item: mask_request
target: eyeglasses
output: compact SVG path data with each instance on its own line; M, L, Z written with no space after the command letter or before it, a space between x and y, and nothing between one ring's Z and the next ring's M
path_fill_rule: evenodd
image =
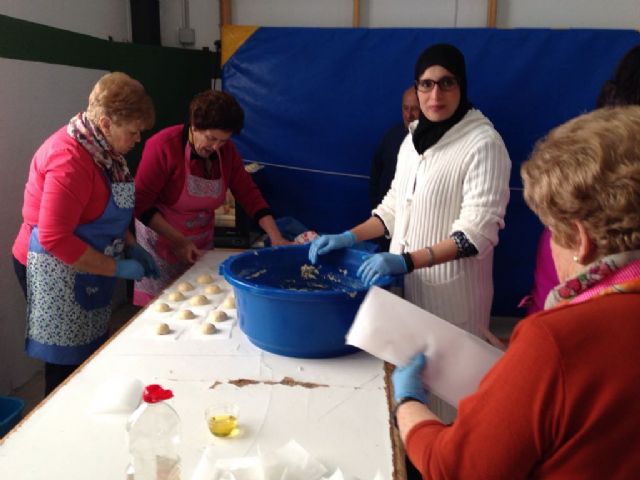
M417 79L415 83L418 91L425 93L431 92L437 84L439 89L443 91L450 91L458 86L458 81L456 77L450 76L446 76L438 80L428 79L418 80Z

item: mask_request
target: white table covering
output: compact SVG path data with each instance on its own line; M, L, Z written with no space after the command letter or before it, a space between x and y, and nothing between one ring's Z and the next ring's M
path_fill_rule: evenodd
M222 294L209 296L213 302L206 307L191 307L187 300L172 307L189 308L199 315L197 319L167 321L189 330L176 337L166 338L153 334L154 324L176 313L155 313L155 303L166 302L167 292L144 310L51 396L36 408L0 445L0 477L13 480L66 479L113 480L123 478L129 460L125 432L126 414L92 414L90 407L95 392L100 385L117 375L135 376L145 384L158 383L174 391L172 403L182 420L182 480L189 480L206 445L212 445L220 459L256 455L258 445L262 451L275 449L294 439L332 472L338 467L349 477L372 480L378 472L384 479L393 477L392 446L383 362L363 352L338 358L315 360L288 358L267 353L252 345L238 327L234 310L226 332L209 338L196 334L198 325L233 289L218 275L218 265L233 252L217 250L208 253L168 290L174 291L179 282L187 280L197 286L197 290L185 293L189 297L204 289L194 281L201 273L210 273L224 290ZM220 440L209 433L204 418L204 409L210 402L222 398L239 403L240 436ZM234 383L237 379L255 382L240 387ZM294 386L280 383L286 377L293 379Z

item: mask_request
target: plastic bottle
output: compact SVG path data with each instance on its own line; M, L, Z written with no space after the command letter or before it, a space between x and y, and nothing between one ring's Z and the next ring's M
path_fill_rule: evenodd
M159 385L147 385L143 392L143 402L133 413L128 420L126 428L128 436L131 464L127 471L127 478L133 478L137 480L180 480L180 458L179 454L180 434L180 419L176 411L165 401L173 397L172 390L166 390Z

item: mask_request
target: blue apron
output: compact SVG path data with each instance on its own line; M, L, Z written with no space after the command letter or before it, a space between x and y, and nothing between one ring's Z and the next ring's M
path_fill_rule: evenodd
M59 260L44 249L40 243L37 225L32 231L27 259L27 327L25 349L28 355L50 363L69 365L79 365L98 348L108 336L108 327L111 314L111 300L116 278L98 275L83 273ZM79 225L73 233L98 251L113 257L121 257L124 249L124 236L132 218L134 202L134 182L110 183L110 196L104 211L100 217L91 223Z

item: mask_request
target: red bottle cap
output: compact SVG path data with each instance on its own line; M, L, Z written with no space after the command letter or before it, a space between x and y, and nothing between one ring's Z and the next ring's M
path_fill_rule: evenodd
M173 396L173 391L165 389L161 386L157 384L152 384L145 387L142 398L147 403L155 403L172 398Z

